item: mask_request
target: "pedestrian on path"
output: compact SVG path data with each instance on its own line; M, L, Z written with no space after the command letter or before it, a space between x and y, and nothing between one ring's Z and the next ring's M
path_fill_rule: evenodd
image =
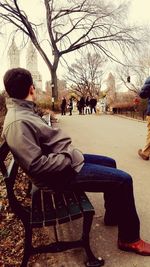
M85 114L90 114L91 113L90 110L90 98L91 97L87 96L85 102Z
M93 96L90 100L90 104L91 114L93 113L93 109L96 114L96 111L97 99Z
M84 115L85 113L85 99L82 95L79 101L79 113L80 115Z
M68 107L69 111L69 115L72 115L73 107L73 101L72 96L69 100Z
M65 97L62 98L61 107L61 115L66 115L66 110L67 102Z
M139 94L140 97L144 99L148 99L148 102L146 114L147 116L146 115L147 125L147 137L145 147L143 149L139 149L138 152L139 156L144 160L149 160L150 154L150 77L148 77L145 82Z
M141 255L150 256L150 244L142 240L140 236L140 222L137 214L134 197L132 177L127 173L121 170L117 169L115 160L111 158L104 156L89 154L83 154L78 150L72 146L72 141L70 137L60 129L48 126L35 111L36 90L33 84L33 80L30 72L22 68L15 68L7 71L4 76L4 82L5 88L8 94L12 99L12 104L8 109L5 119L3 129L3 138L8 144L15 159L29 175L36 186L42 188L49 188L57 190L71 189L76 190L81 190L89 192L104 192L105 204L105 214L104 221L106 225L118 225L118 246L120 250L131 251Z

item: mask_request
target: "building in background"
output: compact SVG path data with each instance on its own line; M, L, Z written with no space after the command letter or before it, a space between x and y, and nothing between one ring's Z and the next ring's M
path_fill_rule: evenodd
M8 66L9 70L11 68L15 68L20 67L20 52L16 45L14 38L12 39L12 43L8 50L7 56L8 58Z
M38 58L36 49L34 47L30 41L29 44L27 48L26 59L26 68L31 72L35 86L37 90L38 91L42 91L42 77L38 70ZM13 68L22 67L22 65L20 59L21 52L18 48L15 42L14 37L8 51L7 55L8 57L8 68Z
M30 40L27 50L26 59L26 67L32 74L33 79L36 89L41 90L42 90L42 77L38 70L38 58L36 49L31 42Z

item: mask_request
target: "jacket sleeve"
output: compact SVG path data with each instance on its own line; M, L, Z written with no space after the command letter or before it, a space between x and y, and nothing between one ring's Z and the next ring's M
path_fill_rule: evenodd
M139 94L140 97L144 99L146 98L150 98L150 77L148 77L143 86L141 89L140 93Z
M51 153L47 155L43 155L43 153L39 143L38 136L38 135L35 128L27 123L22 121L17 121L9 126L5 133L6 139L7 142L10 148L16 159L22 167L26 171L31 175L36 176L37 174L42 176L43 175L48 175L49 173L62 170L62 168L69 166L71 166L71 159L68 155L61 153Z

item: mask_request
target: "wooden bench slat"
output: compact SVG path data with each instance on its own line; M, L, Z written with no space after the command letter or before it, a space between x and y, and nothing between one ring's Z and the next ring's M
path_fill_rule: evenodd
M93 212L94 215L94 209L86 195L82 193L67 192L62 193L58 192L54 192L53 195L51 191L50 191L37 190L34 194L32 198L32 206L31 219L31 223L33 227L40 227L44 225L46 226L51 225L56 225L56 219L57 217L59 224L70 221L71 218L73 220L82 217L84 212Z
M31 213L30 222L33 228L34 227L42 227L43 225L43 221L44 219L42 207L41 196L41 192L42 191L38 190L37 191L33 193L32 200L32 204Z
M80 204L80 208L82 209L83 213L92 212L93 212L93 216L95 213L94 208L87 196L84 192L76 192L76 195Z
M56 225L56 211L53 204L52 193L49 191L42 191L43 204L44 208L44 222L45 226L54 225Z
M64 223L70 221L70 218L68 210L62 194L63 193L58 192L55 192L53 196L54 197L54 201L56 210L56 216L58 220L58 222L59 224Z
M65 192L64 195L67 205L70 216L72 220L80 218L83 215L80 208L79 203L76 197L75 196L74 192Z

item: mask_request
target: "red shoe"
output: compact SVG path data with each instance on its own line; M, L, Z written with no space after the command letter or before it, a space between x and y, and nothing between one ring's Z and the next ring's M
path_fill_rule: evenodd
M118 241L118 248L125 251L129 251L134 252L141 255L146 256L150 256L150 243L148 243L140 239L140 240L137 241L132 243L124 243L120 241Z
M142 149L139 149L138 151L138 155L144 160L149 160L149 157L143 154Z

